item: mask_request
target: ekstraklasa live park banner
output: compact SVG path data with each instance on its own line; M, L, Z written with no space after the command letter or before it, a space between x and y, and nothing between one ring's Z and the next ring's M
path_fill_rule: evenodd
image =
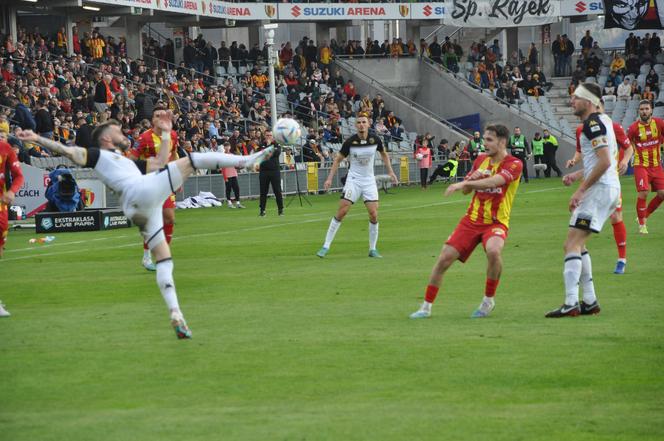
M302 22L352 20L436 20L445 24L467 27L506 27L540 25L558 21L561 16L579 16L605 13L602 0L453 0L442 2L420 3L235 3L213 0L87 0L91 3L108 4L116 6L128 6L159 11L242 21L265 20L280 22L297 21ZM627 10L636 8L637 2L649 0L620 0ZM618 24L628 23L630 19L626 18ZM630 13L626 12L623 16L628 17ZM615 0L609 4L619 4ZM659 2L664 0L650 0Z

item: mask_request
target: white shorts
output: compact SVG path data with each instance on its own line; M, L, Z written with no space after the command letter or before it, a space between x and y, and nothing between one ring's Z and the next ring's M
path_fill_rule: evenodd
M341 198L350 201L351 203L355 203L361 195L365 203L368 202L378 202L379 198L377 185L373 177L369 180L361 180L355 179L349 176L347 179L343 189Z
M620 204L620 188L599 184L595 184L587 191L578 207L573 212L570 221L569 226L583 230L599 233L607 220Z
M127 183L121 197L122 207L125 214L139 229L149 249L152 249L164 240L162 207L165 200L183 184L183 178L176 164L171 162L164 169L137 178Z

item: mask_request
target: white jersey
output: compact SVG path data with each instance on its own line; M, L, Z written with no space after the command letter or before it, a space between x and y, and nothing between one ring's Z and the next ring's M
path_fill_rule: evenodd
M605 114L593 113L584 121L582 130L578 135L578 139L583 159L584 175L584 179L588 177L598 162L598 157L597 153L598 149L608 148L611 162L611 165L599 179L596 183L619 188L620 186L617 168L618 147L615 134L613 130L613 123L610 117Z
M139 161L139 165L133 161L113 151L92 148L87 151L88 156L86 166L93 167L104 183L122 198L124 192L131 183L142 176L142 172L139 167L141 164L145 165L145 161Z
M374 163L376 151L383 152L384 150L382 142L378 137L370 134L366 140L360 139L358 135L356 134L348 138L344 143L339 153L348 158L350 165L347 177L360 180L369 180L374 181Z

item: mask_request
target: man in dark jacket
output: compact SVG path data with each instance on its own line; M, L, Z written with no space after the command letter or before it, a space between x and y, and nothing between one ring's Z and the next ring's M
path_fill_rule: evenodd
M36 127L36 122L33 116L28 107L27 107L21 102L17 99L13 99L14 104L15 112L13 119L23 130L27 129L35 131Z
M77 122L77 128L75 142L76 145L82 147L89 148L93 147L92 142L92 133L93 129L87 122L85 118L80 118Z
M36 132L41 136L45 138L52 139L54 130L54 123L53 118L51 114L48 109L46 100L42 98L38 103L38 110L35 116L36 128Z
M442 48L438 42L438 40L437 36L435 36L433 41L429 46L429 50L431 59L437 63L441 63Z
M260 164L259 174L260 192L260 201L259 199L260 210L259 215L263 218L266 214L266 203L270 184L275 196L279 216L283 216L283 202L281 186L280 166L279 159L281 152L280 146L274 142L272 133L269 129L264 135L265 139L262 148L264 149L270 146L274 146L275 150L270 158Z

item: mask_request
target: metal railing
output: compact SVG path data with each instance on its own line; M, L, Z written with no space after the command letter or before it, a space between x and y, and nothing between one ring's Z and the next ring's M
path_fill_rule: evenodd
M562 137L569 138L568 140L573 141L574 137L560 129L551 128L548 122L545 120L540 119L528 112L523 111L518 104L513 104L492 94L491 94L490 98L497 102L506 106L512 111L516 113L523 118L528 118L533 120L544 127L548 127L550 131L555 133ZM474 84L462 75L460 75L450 70L445 66L436 62L426 56L425 58L422 58L422 62L429 66L435 71L439 73L445 72L474 90L481 92L483 96L484 89L478 85Z
M412 108L431 116L431 117L444 125L452 131L457 133L462 137L470 138L472 135L464 130L459 128L448 120L434 113L430 110L394 89L385 85L361 71L354 66L343 59L343 57L338 57L334 60L350 72L360 77L374 87L380 90L382 90L404 102Z

